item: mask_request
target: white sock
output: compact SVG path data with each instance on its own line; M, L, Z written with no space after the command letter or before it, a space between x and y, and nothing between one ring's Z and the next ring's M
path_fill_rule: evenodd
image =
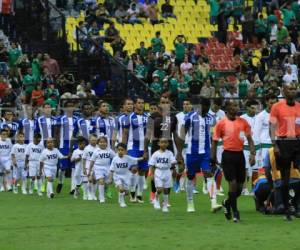
M41 192L42 184L42 179L36 179L37 187L38 192Z
M211 178L207 178L207 188L209 196L211 199L215 199L216 197L216 193L217 189L216 188L216 183L213 177Z
M155 196L155 201L159 203L160 203L160 193L159 195L156 191Z
M145 176L142 176L138 175L138 179L137 192L137 196L142 196L144 188L145 178Z
M88 183L87 182L83 182L82 184L83 190L83 195L86 196L88 195Z
M81 185L82 181L82 177L80 176L76 176L74 177L75 181L74 179L75 185L76 186L77 186Z
M65 171L61 170L59 170L58 175L58 182L59 184L63 184L65 176Z
M124 196L125 198L125 192L121 193L120 191L119 194L119 202L120 204L125 203Z
M92 195L93 197L96 196L97 186L97 184L92 184Z
M22 181L22 190L25 190L26 192L27 186L27 178L24 178Z
M0 177L0 189L4 188L3 187L4 177L2 174Z
M48 180L47 185L47 194L48 196L53 193L53 182L49 182Z
M74 191L76 186L75 177L75 170L76 169L72 168L71 173L71 192L73 189Z
M193 181L188 179L187 182L187 187L186 191L187 195L187 200L188 202L192 202L193 200L193 192L194 186Z
M11 189L12 185L12 180L10 172L9 174L7 174L5 175L6 187L8 190Z
M166 206L168 205L169 195L167 194L163 194L163 205Z
M132 174L131 172L130 181L130 192L134 192L136 191L137 181L138 177L137 174Z
M87 192L88 196L91 196L92 194L92 186L93 184L89 182L88 182L87 186L88 186Z
M105 185L99 184L98 188L99 186L99 200L105 200L105 195L104 197L105 191Z
M179 181L180 185L180 189L183 189L185 184L185 177L183 176L182 175Z

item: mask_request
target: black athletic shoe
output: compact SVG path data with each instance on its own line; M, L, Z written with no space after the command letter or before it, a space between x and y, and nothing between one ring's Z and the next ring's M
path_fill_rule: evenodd
M290 207L286 210L284 218L286 221L292 221L292 213L293 215L291 207Z
M137 202L140 203L144 203L144 202L141 196L137 196Z
M223 200L222 204L224 212L225 217L227 220L231 220L232 216L231 214L230 205L228 201L229 200Z
M240 222L240 215L238 211L236 212L234 212L233 215L233 221L236 223Z
M50 195L50 198L54 198L54 194L52 192Z
M296 218L300 218L300 210L297 210L294 215Z
M71 190L69 193L70 195L74 195L75 191L75 189Z
M56 192L57 194L61 193L62 187L63 185L62 184L58 184L56 188Z

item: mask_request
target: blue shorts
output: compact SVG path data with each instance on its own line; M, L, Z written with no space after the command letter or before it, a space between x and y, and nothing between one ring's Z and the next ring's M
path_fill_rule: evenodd
M205 154L187 154L186 157L186 164L188 175L194 175L201 170L203 172L209 172L211 171L210 162L210 155L207 153L203 153Z
M144 153L144 151L134 150L128 150L128 155L136 158L142 157ZM138 162L138 166L139 170L143 170L145 171L149 169L148 162L149 161L143 160L145 161L140 161Z
M61 159L63 160L59 160L59 169L63 170L64 171L68 169L73 168L75 167L73 163L68 159ZM69 149L67 148L62 148L58 150L65 156L67 156L69 153Z

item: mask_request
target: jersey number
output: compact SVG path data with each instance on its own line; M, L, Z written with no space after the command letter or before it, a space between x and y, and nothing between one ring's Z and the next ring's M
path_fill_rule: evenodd
M161 126L161 130L163 131L167 131L169 127L169 124L166 122L160 124Z

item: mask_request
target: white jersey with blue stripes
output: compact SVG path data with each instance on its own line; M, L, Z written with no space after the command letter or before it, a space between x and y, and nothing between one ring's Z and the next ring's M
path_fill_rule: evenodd
M146 132L147 123L148 119L148 115L146 113L138 114L134 112L129 115L128 116L126 120L126 126L129 130L127 148L128 150L132 150L143 151L144 149L144 143Z
M115 122L113 118L111 117L103 117L99 116L96 120L96 133L98 137L103 136L107 137L108 141L108 146L110 149L112 145L113 133L115 126Z
M33 119L23 118L25 119L21 119L19 123L20 129L24 134L25 138L25 144L29 144L29 143L33 142L33 138L35 130L35 123Z
M208 114L204 117L203 117L197 112L193 111L186 115L185 120L185 125L184 123L186 134L186 140L187 146L186 153L189 154L200 154L209 153L210 149L210 127L214 125L215 123L215 118Z
M120 114L120 115L116 117L115 126L116 131L117 135L116 140L117 138L117 142L122 142L122 140L124 129L126 125L126 120L128 115L124 113Z
M49 138L53 138L54 134L54 127L56 123L56 119L53 117L49 117L41 116L36 119L36 124L35 126L36 132L41 134L41 139L44 140L48 139Z
M72 116L63 115L57 118L57 126L59 126L60 131L60 135L59 148L62 149L62 148L69 149L71 144L71 140L74 132L76 122L76 118Z

